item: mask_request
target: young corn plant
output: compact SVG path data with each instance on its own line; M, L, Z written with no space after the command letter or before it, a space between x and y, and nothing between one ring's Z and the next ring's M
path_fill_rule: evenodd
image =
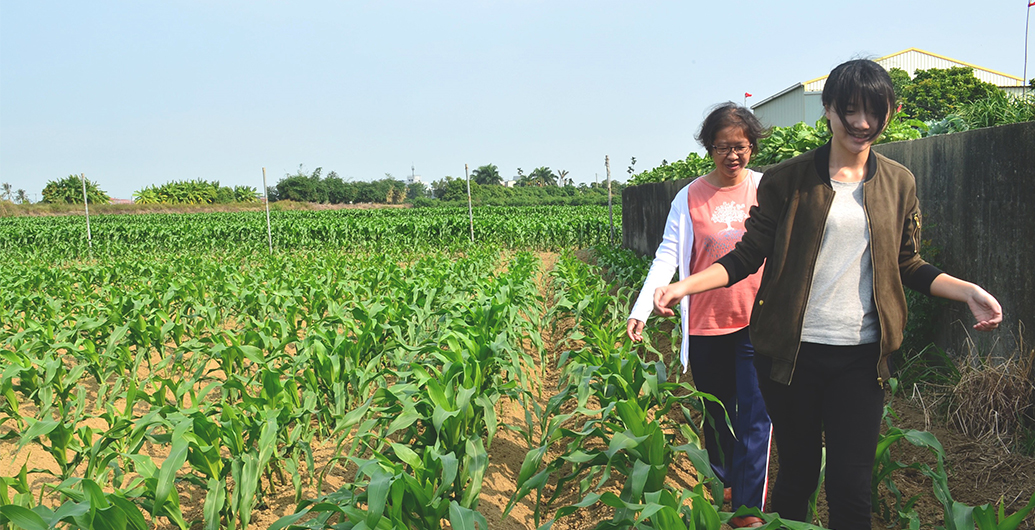
M611 288L596 271L569 257L562 257L554 274L562 281L554 311L576 320L568 339L581 347L562 353L558 360L564 386L548 403L541 422L542 442L527 454L518 477L518 490L508 504L505 514L522 498L535 489L537 497L534 515L538 524L544 489L552 477L557 484L546 505L555 501L566 483L578 480L581 502L557 510L555 519L600 501L616 509L613 518L599 527L672 527L672 521L683 516L674 500L677 493L665 484L668 470L682 454L698 468L701 481L696 490L685 495L703 498L705 485L709 485L713 499L721 495L722 485L714 478L693 423L676 427L666 419L671 408L681 406L688 417L687 402L702 410L701 399L715 399L684 384L668 383L664 361L646 362L635 351L631 342L624 338L624 308L615 308L609 293ZM544 465L542 461L548 447L561 439L568 443L559 457ZM691 513L705 524L719 521L716 509L708 502L708 510ZM622 482L621 493L596 493L614 474ZM574 412L549 419L566 402L573 402ZM690 443L676 445L676 432L681 431ZM581 428L565 427L584 418Z

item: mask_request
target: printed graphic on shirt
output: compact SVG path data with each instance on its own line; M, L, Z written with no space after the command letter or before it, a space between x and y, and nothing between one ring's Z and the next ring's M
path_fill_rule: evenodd
M714 208L710 220L714 223L724 223L726 227L715 233L706 234L707 243L705 247L708 252L710 260L717 260L733 249L744 233L743 223L748 217L746 205L728 201ZM734 227L732 223L739 223L740 227Z

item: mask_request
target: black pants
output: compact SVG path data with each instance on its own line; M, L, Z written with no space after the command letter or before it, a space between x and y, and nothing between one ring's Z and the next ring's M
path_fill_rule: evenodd
M791 385L778 384L769 378L772 363L768 357L756 355L755 360L760 389L772 420L779 461L779 471L771 499L771 510L788 519L804 521L807 513L808 501L818 484L824 436L826 444L826 468L825 483L829 513L828 527L837 530L871 529L871 477L883 406L884 392L877 379L879 345L837 346L801 343Z

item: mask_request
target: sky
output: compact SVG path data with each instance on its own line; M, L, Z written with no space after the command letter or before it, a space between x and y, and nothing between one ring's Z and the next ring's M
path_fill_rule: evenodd
M577 184L606 179L605 156L610 158L612 178L625 182L632 156L637 172L702 151L693 138L706 112L726 100L751 104L798 83L824 75L837 64L856 57L875 58L913 47L1019 77L1024 71L1027 0L959 1L820 1L748 2L515 0L511 1L290 1L238 0L32 1L0 0L0 179L39 201L46 182L81 173L113 197L126 198L146 186L195 179L262 188L263 167L270 186L288 174L320 168L352 181L419 175L426 183L492 163L506 180L540 166L567 171ZM1035 76L1035 57L1029 59L1028 78Z

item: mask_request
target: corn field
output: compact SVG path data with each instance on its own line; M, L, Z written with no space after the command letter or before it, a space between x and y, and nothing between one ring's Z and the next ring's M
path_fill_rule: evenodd
M649 262L604 245L596 247L603 269L576 258L570 250L608 242L610 234L606 209L595 207L481 209L475 217L475 243L471 243L466 209L446 211L278 212L273 221L274 252L269 253L261 213L108 216L92 219L93 246L87 244L80 217L0 219L0 443L46 455L48 466L14 462L15 473L0 477L0 528L247 529L275 495L291 491L294 505L268 527L278 529L485 529L491 526L478 507L491 447L501 429L519 434L527 452L504 516L518 503L532 504L536 526L547 530L559 519L595 505L610 510L597 528L717 528L734 515L758 514L777 527L814 528L755 511L722 512L712 500L722 498L701 441L703 401L715 398L669 379L672 368L650 345L636 347L624 338L630 286L638 286ZM695 485L679 488L668 477L676 464L697 469ZM504 402L520 403L524 421L502 421L498 412ZM884 482L902 466L885 455L874 470ZM557 264L546 270L536 249L559 250ZM561 372L556 388L543 382L547 364ZM986 506L967 511L972 519L994 517ZM885 445L918 436L899 430ZM912 501L895 499L896 510Z

